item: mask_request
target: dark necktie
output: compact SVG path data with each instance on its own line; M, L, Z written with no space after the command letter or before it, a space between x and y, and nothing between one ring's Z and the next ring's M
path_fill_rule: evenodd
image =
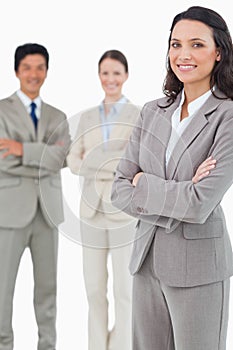
M34 124L35 128L36 129L37 129L37 125L38 121L35 111L36 107L37 107L36 103L32 102L30 106L31 106L31 110L30 114Z

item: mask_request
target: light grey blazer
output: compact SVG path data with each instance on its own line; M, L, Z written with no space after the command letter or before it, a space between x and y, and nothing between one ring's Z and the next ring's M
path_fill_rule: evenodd
M38 131L36 135L33 123L24 106L15 92L13 95L0 101L0 138L9 138L23 143L23 157L9 156L3 159L0 154L0 227L15 228L25 227L32 219L36 213L38 202L40 202L41 208L47 221L51 226L55 226L63 221L63 214L60 170L65 164L66 155L70 144L70 138L68 125L65 114L59 110L43 102L41 108L41 116L38 125Z
M171 132L171 118L174 111L179 105L180 97L169 107L163 108L159 107L167 105L167 98L163 98L147 103L143 108L137 124L133 131L125 154L119 163L113 185L111 198L114 205L129 214L139 219L130 265L131 274L137 273L141 266L154 239L154 268L157 275L165 284L172 286L192 286L210 283L225 279L233 274L232 250L224 216L220 203L224 195L231 185L233 180L233 100L218 99L211 95L185 130L176 145L166 168L165 163L166 150ZM217 161L216 168L206 177L194 185L191 180L199 165L211 154ZM144 172L135 188L132 184L132 178L140 171ZM223 96L220 92L216 91L219 96Z
M124 152L127 143L133 128L140 113L140 109L129 101L123 105L116 122L112 123L113 126L109 136L108 145L106 149L103 148L102 124L100 115L99 106L97 106L87 110L80 115L77 131L75 136L67 158L67 164L73 173L84 177L80 207L80 216L83 218L92 218L99 209L100 203L103 210L111 220L116 221L122 220L131 221L133 218L112 206L110 197L111 193L112 184L117 165Z

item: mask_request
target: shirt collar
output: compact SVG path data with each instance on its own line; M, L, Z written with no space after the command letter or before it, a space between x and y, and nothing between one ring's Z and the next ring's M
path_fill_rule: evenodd
M33 100L30 99L26 94L21 91L23 90L19 90L15 93L17 93L17 95L20 99L26 108L30 107L30 105L32 101L36 103L38 109L42 108L41 107L41 105L42 101L40 96L37 97Z
M193 115L205 102L211 94L212 93L211 90L208 90L208 91L193 101L188 104L188 112L189 116ZM181 107L184 101L185 96L184 95L184 90L182 90L182 93L180 103L178 108L182 108Z
M120 99L115 102L112 106L111 109L114 113L114 114L117 113L117 114L119 113L121 109L123 104L127 102L127 99L123 94ZM104 101L102 101L100 105L100 111L103 112L104 110Z

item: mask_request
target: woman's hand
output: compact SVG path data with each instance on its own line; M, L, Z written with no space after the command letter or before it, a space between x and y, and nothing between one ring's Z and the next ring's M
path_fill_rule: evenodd
M205 160L205 161L201 163L196 172L193 178L192 177L192 182L195 184L201 180L203 178L209 175L210 171L215 168L216 164L216 160L212 158L212 156L211 156ZM138 172L134 177L132 183L134 187L136 186L139 179L143 172Z
M216 160L212 158L212 156L211 156L205 160L205 161L201 163L196 172L193 178L192 177L192 182L195 184L201 180L203 178L209 175L211 169L215 168L216 162Z

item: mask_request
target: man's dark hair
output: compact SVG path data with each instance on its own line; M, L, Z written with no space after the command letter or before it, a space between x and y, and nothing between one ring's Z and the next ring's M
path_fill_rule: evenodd
M47 49L43 46L39 44L33 43L26 43L26 44L19 46L16 48L15 55L14 68L17 73L18 69L21 60L25 58L28 55L38 54L42 55L45 59L46 63L46 67L48 70L49 62L49 55Z

